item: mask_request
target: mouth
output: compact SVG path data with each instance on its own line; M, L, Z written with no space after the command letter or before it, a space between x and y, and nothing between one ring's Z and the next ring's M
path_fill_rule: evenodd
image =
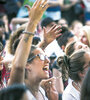
M48 66L44 66L46 67L43 67L44 72L45 71L49 71L49 67Z

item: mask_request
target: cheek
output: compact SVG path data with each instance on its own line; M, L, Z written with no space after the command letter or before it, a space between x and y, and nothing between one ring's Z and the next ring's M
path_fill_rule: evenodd
M88 41L87 38L82 38L81 41L82 42L85 44L87 44Z

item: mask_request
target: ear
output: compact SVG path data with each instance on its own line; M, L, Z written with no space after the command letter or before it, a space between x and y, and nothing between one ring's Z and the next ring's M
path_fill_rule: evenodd
M61 48L64 52L65 49L65 46L63 45L62 44Z
M27 63L26 65L26 69L29 71L31 71L31 67L30 64Z
M81 78L81 79L85 77L85 73L84 72L80 72L78 73Z

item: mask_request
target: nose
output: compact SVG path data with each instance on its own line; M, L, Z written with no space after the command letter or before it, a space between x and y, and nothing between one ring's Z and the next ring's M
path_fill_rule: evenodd
M47 59L45 59L47 63L50 63L50 61L48 57L45 58Z
M86 46L85 44L85 48L88 48L87 44Z

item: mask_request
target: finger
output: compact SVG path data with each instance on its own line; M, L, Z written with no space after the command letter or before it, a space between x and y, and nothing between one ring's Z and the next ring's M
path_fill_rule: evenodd
M46 34L46 29L47 28L43 27L44 33L44 37Z
M25 5L25 6L28 10L29 14L31 9L29 5ZM30 18L30 15L29 16Z
M43 10L45 11L50 5L48 3L44 5Z
M55 33L57 36L57 34L61 34L63 33L59 33L63 30L61 29L59 31L58 29Z
M54 29L57 25L56 24L52 26L51 29Z
M60 24L58 27L58 25L54 28L54 32L60 30L61 26Z
M55 37L57 38L63 34L59 34Z
M43 5L42 4L42 0L38 0L37 6Z
M42 3L42 5L46 5L46 4L48 0L44 0Z
M34 6L36 6L39 1L40 0L36 0L33 5Z

